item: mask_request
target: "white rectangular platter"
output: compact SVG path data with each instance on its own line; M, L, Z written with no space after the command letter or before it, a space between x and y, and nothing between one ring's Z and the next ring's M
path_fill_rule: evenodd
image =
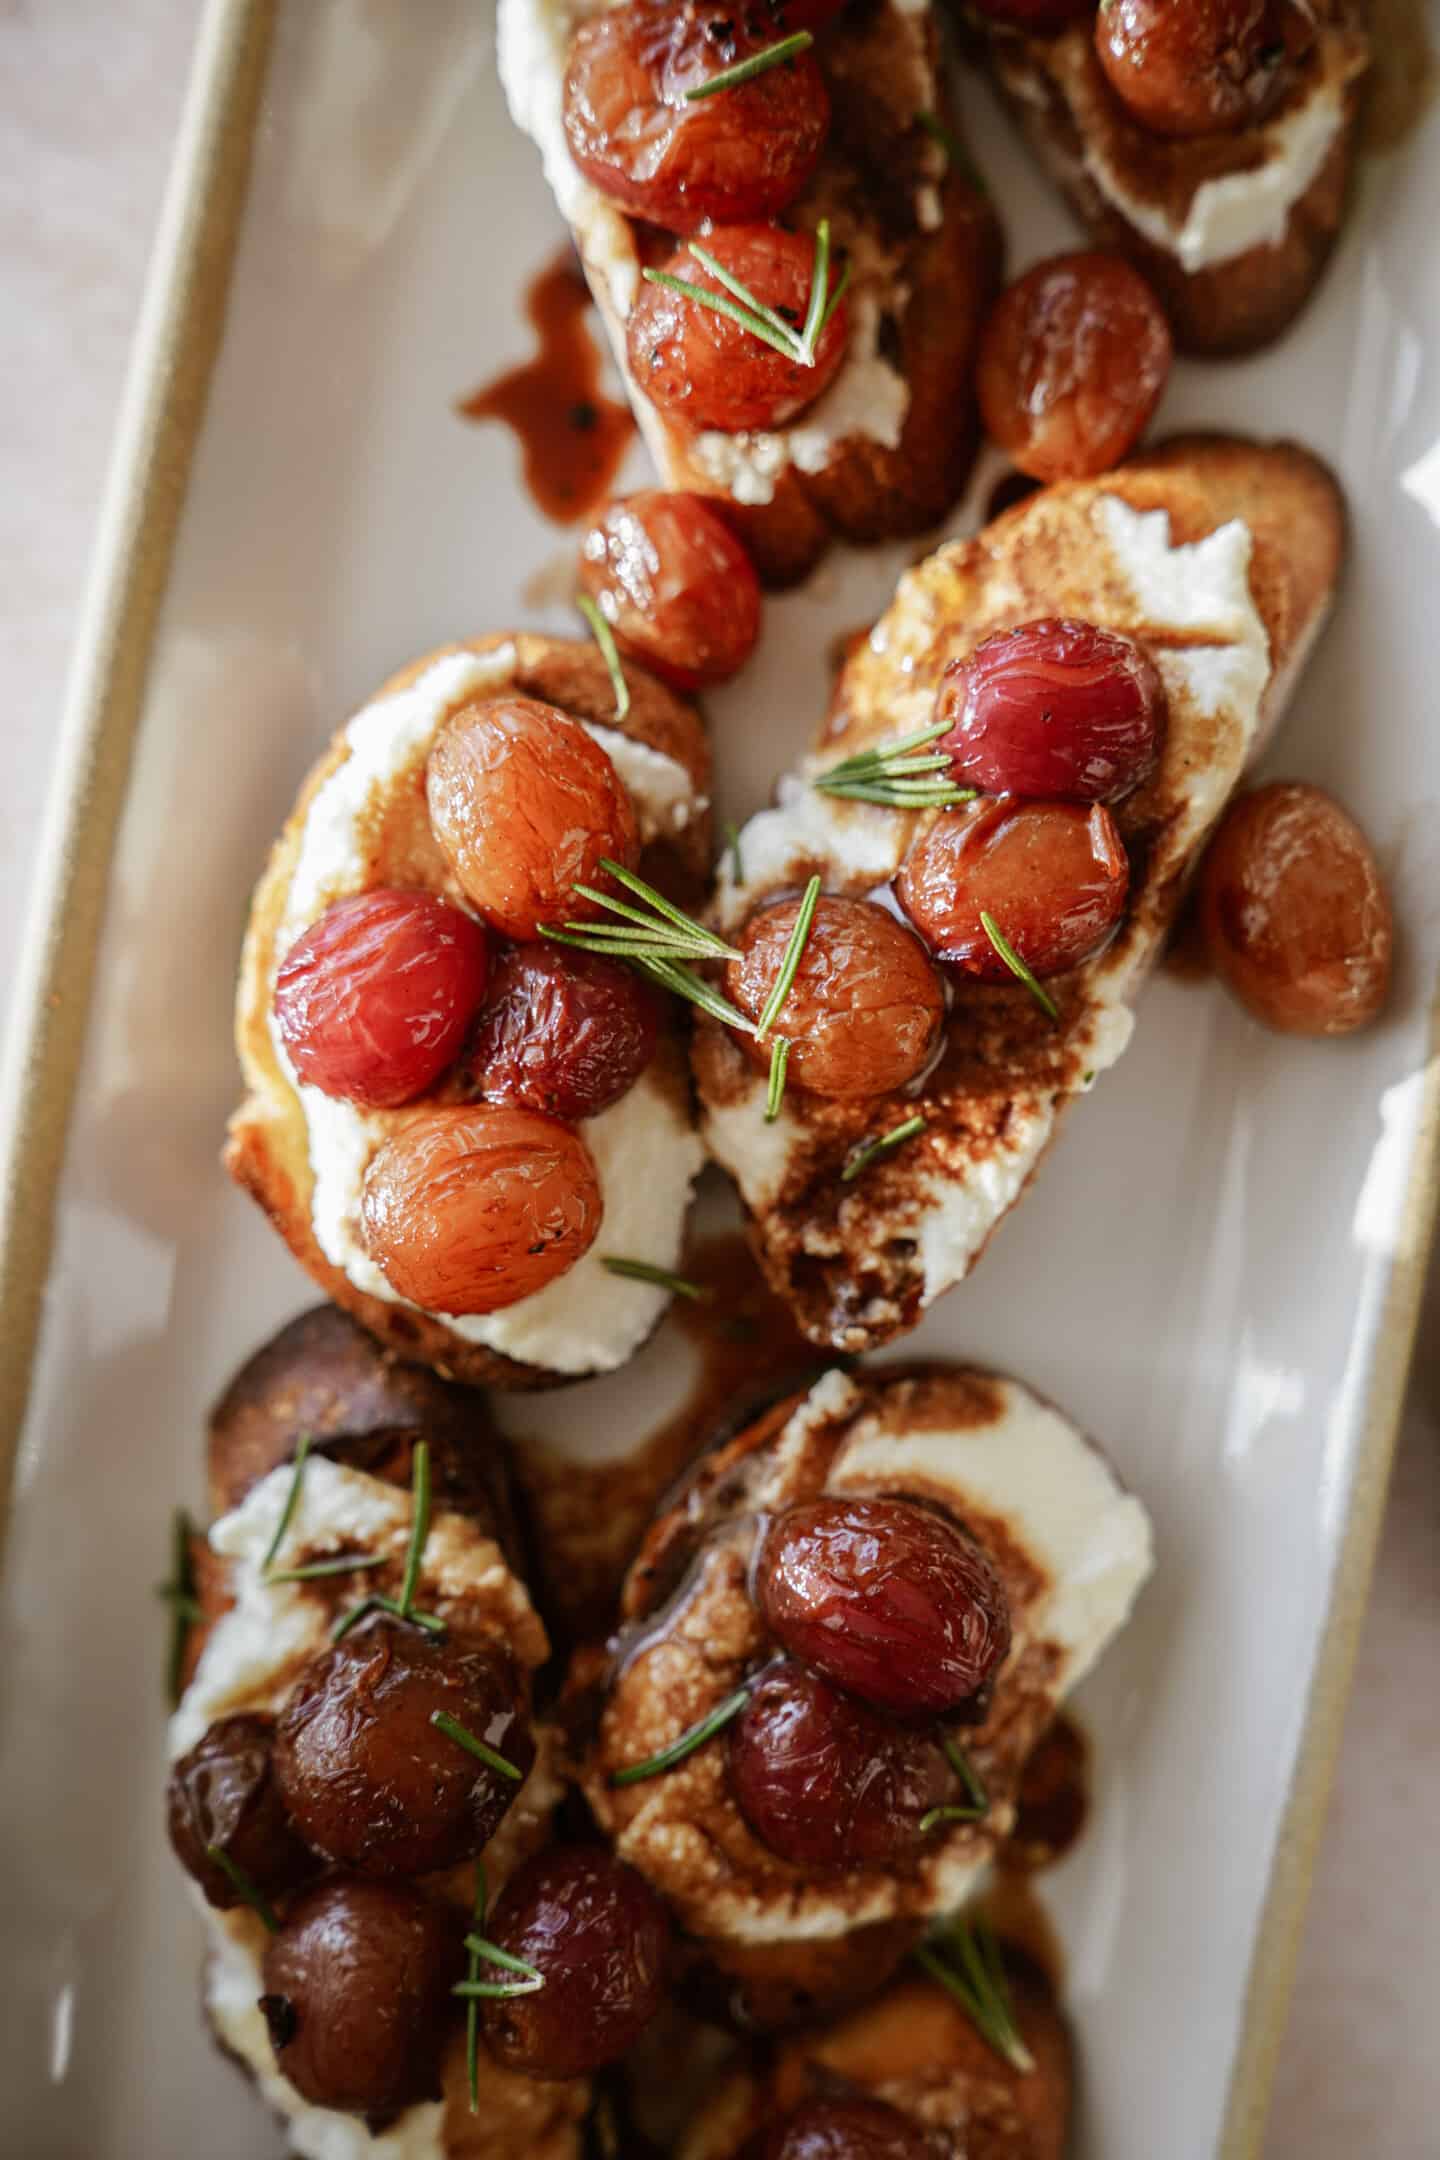
M6 1882L1 2145L31 2160L243 2160L280 2151L278 2135L202 2033L194 1986L199 1937L163 1840L163 1619L152 1597L174 1498L199 1495L202 1415L234 1362L311 1298L306 1282L216 1161L236 1082L228 1026L234 966L250 884L306 766L341 719L398 664L448 638L524 622L571 629L567 606L533 599L574 542L530 507L509 435L460 423L456 397L530 349L519 294L562 236L532 149L509 125L493 71L493 9L479 0L286 0L280 7L225 330L161 614L115 853L27 1416L19 1438L0 1616L0 1851ZM1155 1515L1160 1566L1133 1625L1081 1699L1099 1770L1090 1833L1043 1889L1063 1937L1083 2063L1080 2160L1191 2160L1253 2149L1263 2087L1402 1381L1434 1143L1433 995L1440 963L1440 734L1433 722L1440 585L1440 128L1365 170L1355 219L1319 301L1279 351L1242 365L1179 367L1161 421L1293 434L1335 462L1353 506L1353 557L1339 608L1266 769L1331 785L1371 830L1391 878L1404 935L1393 1011L1376 1033L1318 1048L1263 1035L1215 990L1160 977L1145 995L1134 1049L1097 1089L990 1258L906 1346L1010 1367L1065 1404L1103 1443ZM758 808L820 711L829 641L880 611L903 556L896 550L833 559L811 591L771 603L760 661L711 706L722 818ZM1073 236L979 86L964 85L965 116L1020 265ZM519 1413L520 1429L592 1427L606 1447L645 1427L666 1377L652 1352L629 1375Z

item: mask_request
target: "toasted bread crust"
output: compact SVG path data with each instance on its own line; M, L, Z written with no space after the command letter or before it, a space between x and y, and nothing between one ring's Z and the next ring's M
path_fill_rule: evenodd
M1188 272L1177 255L1144 234L1103 191L1085 159L1102 130L1105 149L1124 160L1128 178L1173 210L1206 180L1245 169L1257 132L1176 142L1153 137L1127 113L1099 66L1088 21L1045 39L989 24L980 33L1000 95L1036 157L1099 244L1125 255L1146 275L1163 302L1182 350L1218 357L1254 352L1281 336L1302 309L1321 278L1344 220L1355 143L1360 77L1367 59L1360 6L1337 0L1321 33L1344 80L1341 125L1327 158L1287 215L1282 236L1204 268ZM1301 89L1315 77L1313 65L1302 78Z
M895 447L859 432L843 435L815 473L788 462L775 476L769 501L744 503L696 455L693 435L661 414L630 376L626 360L625 280L653 257L653 247L631 227L631 244L610 231L603 255L576 229L577 246L647 443L666 486L712 496L746 543L764 583L776 588L801 580L836 537L868 543L931 530L962 492L978 442L972 370L980 326L1000 280L1003 248L1000 228L987 200L966 170L952 167L916 117L927 105L953 134L935 17L904 14L884 0L852 0L843 17L817 34L816 49L832 99L832 130L818 174L783 222L811 227L821 214L831 217L839 243L878 251L890 261L882 297L886 350L907 385L910 403ZM933 192L940 212L931 230L917 216L917 190ZM913 42L919 29L929 89L917 95ZM628 247L628 262L617 274L613 250Z
M313 1187L304 1110L276 1057L268 1023L280 936L308 813L318 790L349 754L343 730L309 774L257 886L242 952L236 1007L236 1045L249 1094L231 1118L223 1160L232 1178L255 1199L317 1286L401 1359L423 1363L456 1382L528 1390L563 1384L576 1377L520 1362L462 1337L442 1318L365 1293L325 1256L314 1235L310 1203ZM596 645L528 633L494 635L439 648L391 677L375 696L404 689L446 654L464 651L484 654L513 643L517 658L510 684L491 687L490 696L509 687L624 734L684 766L700 798L709 798L709 749L695 711L637 668L626 668L632 703L623 719L617 717L607 667ZM654 882L687 896L700 889L710 863L711 818L707 799L680 834L647 849L641 867ZM434 862L406 862L399 877L393 859L376 851L375 882L436 881ZM683 1058L673 1039L658 1046L655 1069L667 1086L684 1090Z
M1025 1154L1024 1134L1059 1118L1091 1065L1092 971L1101 967L1130 994L1163 944L1209 828L1183 822L1191 776L1200 768L1226 774L1215 816L1244 765L1225 723L1194 714L1171 726L1156 776L1116 812L1133 863L1128 913L1115 941L1099 958L1052 984L1063 1013L1054 1026L1021 987L962 993L950 1014L943 1057L918 1090L854 1104L792 1093L786 1111L801 1127L778 1190L750 1219L750 1234L764 1272L813 1341L851 1352L872 1348L917 1322L925 1299L925 1271L916 1231L917 1208L937 1183L972 1186L994 1162L1021 1160L1032 1177L1041 1153ZM1232 438L1192 436L1168 444L1099 481L1065 483L1028 498L972 541L951 543L906 577L897 605L843 669L820 745L828 757L857 750L911 725L948 663L995 630L1044 614L1128 620L1145 636L1127 585L1103 584L1090 517L1098 496L1117 498L1137 511L1166 511L1172 546L1196 541L1237 518L1251 531L1250 591L1269 643L1269 672L1259 718L1262 742L1328 609L1344 550L1344 507L1331 475L1295 445L1262 446ZM724 1112L758 1084L748 1061L725 1030L707 1018L697 1028L693 1063L705 1112ZM850 1149L920 1113L924 1134L851 1185L839 1176ZM793 865L796 874L834 872L820 861ZM989 1234L1020 1195L1017 1190L995 1216Z

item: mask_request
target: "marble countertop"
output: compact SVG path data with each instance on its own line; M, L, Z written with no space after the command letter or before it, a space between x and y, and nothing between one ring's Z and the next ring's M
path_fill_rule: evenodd
M68 656L141 285L181 104L198 8L181 0L0 0L0 104L8 117L0 154L0 476L0 659L6 691L6 786L0 793L0 1010L20 948ZM1427 1296L1421 1343L1275 2096L1266 2160L1355 2160L1415 2160L1440 2148L1440 2058L1431 2027L1440 1992L1440 1876L1431 1835L1440 1771L1440 1267Z

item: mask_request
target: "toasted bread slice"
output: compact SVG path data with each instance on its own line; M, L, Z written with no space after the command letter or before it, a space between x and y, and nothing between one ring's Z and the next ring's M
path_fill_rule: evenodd
M1024 2073L997 2053L957 2002L934 1981L918 1978L897 1982L863 2009L785 2041L764 2059L729 2071L705 2099L679 2144L677 2160L734 2160L752 2137L812 2101L850 2095L880 2099L919 2129L944 2138L943 2149L999 2160L1063 2160L1073 2108L1074 2066L1072 2038L1048 1980L1028 1959L1007 1950L1005 1966L1016 2027L1034 2065Z
M1345 538L1342 499L1326 468L1296 447L1199 436L1175 441L1100 479L1059 485L1029 498L970 541L954 541L902 578L894 603L844 667L817 755L781 788L781 807L754 819L740 836L745 885L722 872L716 915L736 927L759 902L819 871L829 889L864 894L893 877L919 825L912 814L830 799L807 781L843 755L926 726L943 669L995 631L1041 616L1074 616L1136 637L1152 650L1168 694L1169 723L1155 775L1115 811L1132 863L1128 910L1113 942L1088 963L1048 984L1061 1012L1053 1024L1024 986L997 988L956 981L940 1062L906 1092L859 1102L822 1100L790 1088L778 1121L764 1122L766 1084L723 1027L702 1021L693 1052L707 1145L738 1182L762 1267L812 1340L851 1352L869 1349L912 1326L935 1297L966 1274L1025 1187L1069 1103L1121 1054L1132 1028L1131 1006L1166 937L1206 837L1243 772L1271 731L1330 607ZM853 1149L920 1114L923 1133L845 1183L841 1174Z
M582 1783L601 1828L666 1897L696 1951L742 2002L749 2023L782 2024L880 1986L930 1919L959 1907L1012 1827L1021 1768L1061 1701L1121 1630L1152 1563L1147 1515L1081 1430L1019 1382L973 1368L929 1366L907 1372L848 1376L835 1369L697 1464L657 1517L627 1576L614 1658L577 1658L572 1681L578 1726L588 1699L595 1730ZM714 1711L774 1653L749 1587L758 1526L772 1515L819 1497L910 1497L943 1511L978 1541L1007 1593L1011 1647L963 1744L989 1799L983 1819L942 1824L890 1862L815 1869L779 1856L751 1830L732 1792L725 1738L698 1748L662 1774L619 1786L616 1774L658 1752Z
M1167 309L1182 349L1215 355L1248 353L1279 337L1301 309L1320 279L1343 222L1356 130L1359 85L1370 56L1359 0L1319 0L1317 42L1274 114L1236 133L1170 140L1143 127L1113 90L1096 55L1090 18L1050 35L1028 35L987 18L973 20L994 81L1032 149L1098 243L1128 256L1148 276Z
M394 1122L411 1112L362 1112L298 1088L270 1030L277 963L301 928L339 894L382 885L418 886L460 897L430 827L420 775L435 735L467 701L512 691L553 704L597 731L637 804L646 878L680 896L696 891L710 858L709 748L695 711L637 669L629 669L630 710L619 718L605 661L595 645L518 632L440 649L392 678L312 769L256 890L242 956L236 1008L237 1047L249 1094L231 1120L225 1162L234 1180L252 1194L320 1288L394 1351L468 1384L536 1388L622 1363L660 1318L664 1292L606 1274L596 1249L538 1295L483 1319L445 1318L399 1301L364 1253L358 1230L358 1180ZM680 1251L686 1198L698 1166L683 1059L673 1039L665 1038L650 1069L618 1104L583 1128L599 1165L606 1209L604 1247L672 1269ZM293 892L318 801L356 752L353 731L363 720L378 772L346 823L356 847L342 852L297 921ZM340 1165L324 1233L318 1228L315 1119L326 1117L331 1161ZM388 714L408 728L399 694L422 688L434 716L391 757L387 749Z
M978 330L1000 275L1000 232L983 194L922 123L920 115L953 128L931 0L854 0L838 21L818 34L815 48L832 98L832 130L818 173L785 221L804 230L828 216L835 244L850 257L851 347L839 376L822 398L783 430L729 434L684 430L660 413L629 374L625 326L645 268L669 251L661 235L635 225L581 175L570 156L560 115L569 39L578 21L598 10L593 0L499 0L499 68L513 116L542 150L547 178L570 225L644 438L666 486L715 496L745 540L765 581L781 586L803 577L835 536L866 542L926 531L937 523L963 490L978 440L972 377Z

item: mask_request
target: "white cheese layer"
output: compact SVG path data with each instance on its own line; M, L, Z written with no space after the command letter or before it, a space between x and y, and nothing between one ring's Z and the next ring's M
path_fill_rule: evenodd
M1291 212L1317 178L1345 123L1347 66L1337 47L1335 59L1304 98L1255 130L1261 153L1254 167L1201 182L1180 219L1153 199L1135 193L1081 122L1083 168L1101 194L1148 242L1174 256L1189 275L1212 268L1259 247L1281 244ZM1092 61L1087 36L1056 43L1051 63L1072 105L1083 113ZM1019 78L999 63L1012 89L1020 89Z
M571 157L563 123L563 86L574 27L614 0L499 0L496 62L512 118L540 149L545 177L571 229L613 336L617 362L654 456L665 471L666 427L630 375L625 360L623 329L640 290L640 265L630 225L623 213L583 176ZM690 444L691 455L710 480L741 503L760 506L772 500L778 480L789 464L809 473L823 471L841 441L859 434L892 449L898 445L910 399L907 381L879 353L881 306L876 291L857 286L850 299L850 347L832 387L789 427L770 431L701 431ZM920 54L931 0L887 0ZM933 188L925 187L916 207L923 230L938 222L939 204Z
M444 1316L456 1335L524 1363L571 1375L613 1369L624 1363L652 1331L668 1299L663 1288L610 1275L601 1264L604 1253L630 1257L672 1272L679 1258L691 1188L703 1162L703 1149L684 1112L649 1072L613 1107L578 1127L596 1164L604 1210L598 1243L572 1269L539 1292L491 1315ZM364 819L373 797L423 757L443 721L461 704L511 681L516 663L515 646L506 643L489 654L454 653L435 661L413 685L374 701L347 724L348 758L322 783L310 805L275 952L282 954L327 905L366 882ZM361 1291L391 1303L404 1303L367 1253L360 1224L365 1170L391 1130L388 1119L299 1082L271 1017L271 1044L304 1110L313 1183L312 1222L320 1250ZM586 724L633 796L643 838L679 833L702 806L683 765L610 727Z
M1220 724L1213 754L1184 775L1184 799L1166 842L1178 852L1195 845L1217 816L1260 738L1271 674L1268 638L1249 586L1252 535L1238 519L1193 543L1172 545L1166 511L1138 512L1120 498L1100 495L1091 510L1095 543L1133 596L1133 608L1095 616L1100 625L1138 636L1175 631L1200 642L1152 648L1173 711ZM817 793L806 778L828 760L813 760L780 784L778 806L754 817L738 836L744 882L723 869L715 909L722 928L735 929L761 899L820 866L828 889L860 893L893 877L908 844L911 820L901 813L834 800ZM959 1179L927 1166L923 1140L911 1152L913 1171L906 1220L886 1223L887 1235L904 1229L918 1240L925 1306L964 1277L995 1227L1016 1201L1053 1132L1062 1097L1052 1090L1018 1091L1003 1143L996 1143ZM807 1134L792 1105L774 1125L764 1123L766 1080L757 1074L730 1102L703 1107L702 1129L709 1152L735 1179L749 1208L760 1214L775 1203ZM1124 1052L1133 1029L1131 1005L1154 956L1154 944L1135 939L1102 956L1086 970L1086 1010L1073 1036L1082 1090ZM915 644L924 646L933 634L927 594L916 579L906 578L875 637L909 647L913 611ZM821 1257L850 1249L867 1217L863 1194L841 1203L837 1229L805 1231L805 1249ZM929 694L916 692L912 701L898 700L893 715L897 735L927 723Z

